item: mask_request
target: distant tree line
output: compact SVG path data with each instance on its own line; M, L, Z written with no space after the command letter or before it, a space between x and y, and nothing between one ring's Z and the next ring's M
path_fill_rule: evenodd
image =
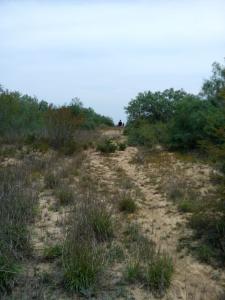
M31 139L42 138L49 139L53 145L57 146L68 141L73 137L74 131L78 129L80 130L85 129L89 130L98 128L102 126L113 126L113 122L111 118L98 114L91 108L84 108L82 102L77 98L73 99L68 105L60 106L55 106L44 101L40 101L35 97L31 97L27 95L23 95L18 92L7 91L0 86L0 138L5 141L10 141L29 138Z
M225 66L215 62L212 68L212 76L204 82L201 91L198 95L189 94L183 90L168 89L162 92L154 92L148 91L143 93L139 93L135 99L132 99L125 109L128 116L128 121L126 130L130 144L138 144L152 147L156 144L159 143L170 149L185 150L191 150L195 149L203 151L213 157L217 157L218 161L224 161L224 166L220 165L225 169Z

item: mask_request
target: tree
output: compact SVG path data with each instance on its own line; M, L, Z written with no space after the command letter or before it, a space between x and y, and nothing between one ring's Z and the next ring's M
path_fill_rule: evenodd
M214 106L225 107L225 66L216 62L214 62L212 66L212 75L209 79L204 82L201 93L199 94L204 97L203 98L208 100L212 102Z
M175 90L171 88L166 90L162 92L156 91L158 92L152 92L150 91L142 93L139 93L135 99L131 100L125 110L128 115L128 123L137 122L141 120L146 120L152 123L159 122L167 122L171 118L174 113L175 107L177 102L184 98L188 94L182 90Z

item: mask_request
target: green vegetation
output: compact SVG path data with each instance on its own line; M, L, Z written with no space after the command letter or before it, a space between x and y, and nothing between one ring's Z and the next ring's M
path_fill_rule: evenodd
M92 228L95 234L97 241L105 241L113 237L113 228L112 221L111 217L109 213L104 206L99 206L101 207L93 207L89 212L89 221Z
M110 118L97 114L92 108L84 108L80 100L76 98L72 100L70 104L66 106L56 107L44 101L38 101L38 99L27 95L22 95L18 92L9 92L11 91L0 89L0 134L1 138L4 142L19 141L25 141L29 144L32 144L38 150L46 149L48 145L57 149L62 148L62 152L66 154L71 154L75 151L77 146L74 140L76 130L89 130L104 126L113 126L113 122Z
M134 200L131 196L127 195L123 195L122 199L120 199L119 203L119 207L120 211L126 212L129 213L134 213L136 211L137 207L137 206Z
M51 260L56 258L61 257L62 253L62 246L59 244L55 244L57 245L50 246L45 248L44 251L44 258L48 260Z
M97 151L99 151L106 154L109 153L114 153L117 149L117 145L115 141L111 139L106 139L104 140L97 145Z
M220 171L225 174L225 66L218 63L214 63L211 78L205 81L202 87L201 93L197 95L188 94L182 90L175 91L171 89L160 92L150 92L140 93L135 99L131 100L126 109L128 116L128 123L125 131L128 136L129 143L135 145L142 145L152 149L159 144L165 148L183 152L194 151L206 159L216 167ZM168 198L172 200L177 204L180 211L187 212L192 214L189 220L190 225L194 231L194 235L202 246L199 247L199 257L208 262L210 255L218 261L224 261L225 255L225 236L224 181L224 176L221 175L223 179L216 187L219 192L210 199L202 198L200 194L189 190L189 187L177 182L169 186L166 192Z
M0 169L0 293L10 290L14 283L15 276L20 270L19 266L21 261L31 253L30 234L28 227L34 219L37 196L36 191L31 189L31 184L29 176L29 165L22 165L24 166L9 167Z
M196 149L207 154L216 161L220 161L221 169L223 166L224 153L225 145L225 130L224 126L225 122L225 67L217 63L213 63L213 76L203 84L202 91L198 96L194 95L188 94L182 90L176 90L171 89L160 92L148 92L140 93L135 99L131 100L126 109L128 117L128 122L126 132L130 144L143 145L151 148L158 144L161 144L170 149L183 150L191 150Z
M71 215L70 222L66 239L63 249L63 263L65 283L66 288L75 291L81 292L89 288L94 287L106 264L106 251L103 245L113 237L113 224L111 216L104 202L102 202L95 190L94 187L90 181L88 181L88 186L85 186L85 191L83 185L81 185L82 191L81 198L79 203L74 203L74 210Z

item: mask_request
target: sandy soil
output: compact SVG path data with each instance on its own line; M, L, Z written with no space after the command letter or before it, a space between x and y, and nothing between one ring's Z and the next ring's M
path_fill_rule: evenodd
M148 164L134 163L135 159L138 154L138 149L134 147L127 147L125 151L119 151L108 156L104 156L94 150L88 150L88 162L91 174L108 187L108 193L113 195L115 183L118 178L118 169L122 170L126 176L133 182L133 186L138 188L141 192L142 196L137 198L138 209L136 213L128 217L131 222L135 221L139 224L146 235L155 242L157 246L161 251L165 251L173 257L175 268L175 273L173 277L172 284L167 293L163 299L174 300L178 299L191 300L217 300L225 288L225 275L223 271L199 262L189 254L177 251L180 238L189 233L186 224L186 216L178 211L176 207L170 202L159 188L159 184L163 180L162 171L165 169L159 169L159 164L151 163L151 160ZM56 244L64 239L62 228L69 211L62 208L61 210L54 209L56 201L53 191L44 189L39 195L39 212L32 230L32 242L34 250L34 257L33 262L26 266L29 277L31 282L37 273L46 272L50 274L55 272L55 267L54 263L43 260L43 252L46 246ZM192 163L186 164L185 170L182 169L183 165L177 158L173 158L174 173L178 169L182 171L193 180L201 178L202 182L199 188L205 189L204 183L208 185L209 177L211 172L207 166L198 166ZM138 300L157 299L141 286L133 284L128 287L130 298L120 296L112 298L107 296L107 290L99 299L134 299ZM44 299L79 299L78 295L69 296L59 288L54 288L50 298L47 293ZM125 140L121 135L122 131L116 129L104 132L104 136ZM122 273L115 268L113 277L112 290ZM167 153L164 160L169 160L173 154ZM164 177L168 175L165 172ZM8 161L7 164L12 163Z
M184 214L180 213L172 203L167 200L163 193L159 193L157 183L162 179L159 171L154 164L149 163L147 168L130 162L134 159L138 152L137 148L129 147L124 151L115 153L110 156L110 161L96 152L92 152L89 158L93 170L99 178L103 177L105 181L112 181L115 176L115 169L122 168L125 173L134 183L140 190L144 196L144 199L137 199L139 209L137 213L131 218L140 224L146 234L155 242L159 249L164 250L173 257L175 265L175 272L171 287L163 299L184 299L209 300L218 299L225 286L225 273L221 270L217 270L210 266L199 262L189 254L184 255L177 251L179 240L188 230L186 226L186 218ZM192 180L201 178L202 182L209 180L210 170L208 166L198 166L189 162L184 171ZM132 293L135 299L139 300L144 299L154 299L141 288L137 287L132 287ZM183 164L174 158L179 169ZM116 136L114 131L112 137ZM110 136L110 131L106 134ZM168 153L168 159L171 154Z

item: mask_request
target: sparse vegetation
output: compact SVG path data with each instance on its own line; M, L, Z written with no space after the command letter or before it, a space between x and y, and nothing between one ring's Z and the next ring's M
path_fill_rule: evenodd
M56 195L59 200L59 204L62 205L67 205L72 203L74 199L74 193L72 189L68 186L64 184L65 185L60 185L56 190Z
M48 188L53 189L57 187L60 181L58 176L56 175L58 174L52 173L47 173L45 176L44 180L46 188Z
M128 104L126 110L128 114L128 123L125 129L126 138L119 135L120 129L115 129L111 137L104 130L104 126L113 126L112 119L96 114L91 108L84 108L79 99L73 99L69 105L57 107L31 97L0 89L0 131L2 147L0 153L0 295L12 299L21 298L17 292L28 298L51 298L52 291L59 289L70 298L82 294L87 297L101 298L98 293L108 293L107 287L109 286L109 297L117 298L123 294L119 289L130 289L130 284L148 295L152 294L156 297L163 297L170 287L175 266L172 257L171 249L178 249L175 241L180 241L180 254L184 260L185 250L199 259L199 263L209 263L216 267L223 267L225 259L225 216L224 201L225 129L224 67L214 63L212 78L205 82L199 96L188 94L182 90L177 91L170 89L163 92L146 92L140 94ZM210 180L205 182L201 179L209 173L217 173L212 186ZM25 286L31 277L32 285L36 285L34 294ZM213 165L206 170L199 164L200 159ZM136 149L127 147L126 140L129 145L144 146ZM96 155L96 150L103 154L115 153L113 155ZM172 153L167 149L181 152ZM182 228L186 236L182 238ZM187 158L195 156L196 160ZM31 266L35 262L38 266Z
M124 274L125 279L132 283L137 281L140 282L150 289L152 293L162 296L170 285L174 268L174 265L171 257L164 253L157 250L155 244L142 235L139 228L136 224L131 224L125 232L129 253L130 251L130 258L126 266Z

